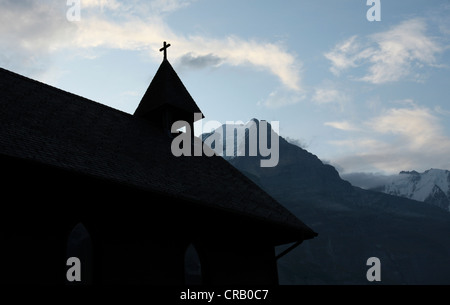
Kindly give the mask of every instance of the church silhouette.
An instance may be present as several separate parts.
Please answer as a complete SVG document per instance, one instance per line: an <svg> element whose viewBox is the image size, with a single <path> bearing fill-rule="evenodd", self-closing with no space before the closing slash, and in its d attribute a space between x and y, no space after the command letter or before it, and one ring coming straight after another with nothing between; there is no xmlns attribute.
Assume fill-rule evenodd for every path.
<svg viewBox="0 0 450 305"><path fill-rule="evenodd" d="M2 178L1 249L2 260L1 281L5 283L50 283L54 284L127 283L166 285L201 284L278 284L275 246L292 243L299 244L318 235L220 156L175 157L171 152L171 143L175 135L170 130L172 123L179 120L194 124L194 113L200 110L167 59L167 47L165 43L163 61L133 115L112 108L0 68L0 157ZM68 281L68 257L77 257L81 262L80 281Z"/></svg>

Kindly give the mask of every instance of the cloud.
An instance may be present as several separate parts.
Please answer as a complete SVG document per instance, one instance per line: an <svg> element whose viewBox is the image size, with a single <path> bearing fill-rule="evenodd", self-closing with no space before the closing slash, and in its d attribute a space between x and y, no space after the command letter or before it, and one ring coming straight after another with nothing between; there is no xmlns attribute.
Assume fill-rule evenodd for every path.
<svg viewBox="0 0 450 305"><path fill-rule="evenodd" d="M285 136L285 140L289 143L297 146L304 149L307 149L308 145L307 143L302 140L294 138L286 137Z"/></svg>
<svg viewBox="0 0 450 305"><path fill-rule="evenodd" d="M356 43L357 35L355 35L344 41L335 46L333 50L329 52L324 54L325 57L332 62L332 66L330 69L335 75L339 75L341 70L344 70L351 67L357 67L356 60L356 55L360 48L359 44Z"/></svg>
<svg viewBox="0 0 450 305"><path fill-rule="evenodd" d="M408 80L421 81L420 70L426 66L435 67L437 61L436 56L444 51L444 49L437 40L427 34L427 24L423 19L415 18L403 22L387 31L371 35L367 37L360 43L357 36L353 36L345 41L337 45L329 52L323 55L330 61L332 65L330 69L334 74L338 75L343 71L352 68L362 67L366 71L365 75L356 79L375 84L379 84L407 79Z"/></svg>
<svg viewBox="0 0 450 305"><path fill-rule="evenodd" d="M316 88L312 97L312 101L320 105L331 104L335 104L339 106L341 110L344 108L345 103L349 102L350 100L349 96L343 92L333 88L322 87L324 88Z"/></svg>
<svg viewBox="0 0 450 305"><path fill-rule="evenodd" d="M95 8L100 8L102 12L105 8L109 9L114 10L120 9L121 5L118 1L114 0L81 0L81 9L90 8L94 7Z"/></svg>
<svg viewBox="0 0 450 305"><path fill-rule="evenodd" d="M195 55L191 52L189 52L179 58L177 63L180 68L202 68L220 65L223 61L221 58L212 54L203 55L203 56L199 55Z"/></svg>
<svg viewBox="0 0 450 305"><path fill-rule="evenodd" d="M366 151L362 153L347 154L333 160L333 166L337 165L343 170L339 173L344 175L348 173L357 172L380 172L388 175L397 173L403 170L417 169L423 171L432 168L438 168L445 169L450 168L450 164L448 160L448 152L447 154L427 152L421 152L396 149L395 150L391 145L389 150L382 151L381 149L372 151Z"/></svg>
<svg viewBox="0 0 450 305"><path fill-rule="evenodd" d="M388 173L397 173L403 170L408 170L412 169L425 170L429 168L450 168L450 162L448 155L450 148L450 137L445 134L438 114L431 109L413 104L405 107L387 109L381 114L359 125L356 133L342 122L327 124L330 126L344 130L352 131L351 138L329 142L347 152L332 161L345 169L345 173L374 171Z"/></svg>
<svg viewBox="0 0 450 305"><path fill-rule="evenodd" d="M364 189L371 189L383 186L387 184L392 179L392 175L386 175L375 173L351 173L347 174L341 175L341 178L351 183L352 185L360 187Z"/></svg>
<svg viewBox="0 0 450 305"><path fill-rule="evenodd" d="M166 13L181 9L188 6L197 0L155 0L151 2L151 9L159 13Z"/></svg>
<svg viewBox="0 0 450 305"><path fill-rule="evenodd" d="M359 129L351 123L347 121L343 121L341 122L325 122L324 125L327 126L333 127L333 128L346 131L355 131Z"/></svg>
<svg viewBox="0 0 450 305"><path fill-rule="evenodd" d="M2 9L0 13L1 26L0 33L2 40L0 44L1 56L0 63L25 68L33 67L36 62L57 52L64 52L68 54L82 54L87 52L79 52L99 48L108 48L141 51L158 60L162 57L158 51L163 40L172 43L168 59L179 59L181 63L197 67L217 66L218 64L241 65L250 65L269 72L278 78L284 91L302 92L302 84L300 75L302 64L295 56L287 52L282 43L276 42L264 42L240 38L232 35L220 38L205 37L198 35L186 35L173 32L165 20L166 13L185 7L195 1L172 0L168 1L156 0L147 2L102 0L82 0L81 5L81 21L71 22L65 19L67 10L66 1L51 0L47 1L22 1L18 4L13 0L0 0Z"/></svg>
<svg viewBox="0 0 450 305"><path fill-rule="evenodd" d="M442 108L441 106L435 106L434 111L439 114L445 116L450 116L450 111Z"/></svg>
<svg viewBox="0 0 450 305"><path fill-rule="evenodd" d="M231 35L223 39L214 39L197 36L189 36L188 38L178 37L182 55L188 52L192 52L198 55L205 55L212 54L222 59L226 63L234 66L241 65L250 65L267 70L279 78L282 84L286 89L299 92L302 91L302 87L300 75L301 71L302 63L291 54L287 53L281 43L271 43L252 40L245 40L233 35Z"/></svg>
<svg viewBox="0 0 450 305"><path fill-rule="evenodd" d="M303 100L304 100L305 96L303 91L295 90L291 90L284 88L278 88L270 93L268 97L263 101L258 102L258 105L263 105L269 108L273 108L273 109L295 104Z"/></svg>
<svg viewBox="0 0 450 305"><path fill-rule="evenodd" d="M206 38L199 36L187 36L177 35L163 22L157 19L149 21L136 20L119 23L97 18L94 18L80 22L76 39L76 47L88 48L104 46L105 47L132 50L149 50L153 57L160 58L159 49L163 40L167 40L175 47L170 50L170 58L185 57L180 60L205 59L209 59L206 63L217 65L219 59L224 63L235 66L242 65L252 65L266 70L277 76L286 89L298 92L302 90L301 85L300 72L301 63L292 55L284 51L278 44L257 42L250 40L244 40L235 36L229 36L223 39ZM189 53L193 55L187 57Z"/></svg>
<svg viewBox="0 0 450 305"><path fill-rule="evenodd" d="M400 141L413 149L420 149L425 148L432 143L434 147L437 143L433 143L444 139L445 143L445 138L442 134L442 130L437 118L430 109L417 107L413 108L395 108L387 110L384 114L371 120L368 125L373 131L384 134L392 134Z"/></svg>
<svg viewBox="0 0 450 305"><path fill-rule="evenodd" d="M368 151L372 152L373 151L378 151L380 150L385 151L390 148L390 144L383 141L378 140L366 135L367 136L356 136L358 137L353 136L349 139L341 140L336 140L330 141L333 145L347 148L354 151L362 151L361 155ZM368 133L367 129L365 132Z"/></svg>
<svg viewBox="0 0 450 305"><path fill-rule="evenodd" d="M61 42L66 41L69 37L73 37L76 30L75 26L67 22L65 12L65 2L50 6L45 3L28 0L19 1L9 0L0 0L0 38L0 65L7 68L14 67L21 72L41 73L45 71L50 61L50 54L61 46Z"/></svg>

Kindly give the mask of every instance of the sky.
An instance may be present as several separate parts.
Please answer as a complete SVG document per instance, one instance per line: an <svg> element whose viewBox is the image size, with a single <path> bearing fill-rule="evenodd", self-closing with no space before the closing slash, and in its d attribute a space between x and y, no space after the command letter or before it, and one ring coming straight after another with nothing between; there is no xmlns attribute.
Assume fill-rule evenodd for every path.
<svg viewBox="0 0 450 305"><path fill-rule="evenodd" d="M195 133L199 134L205 122L213 120L222 123L262 119L279 122L280 135L301 146L336 168L341 174L358 173L391 175L403 170L424 171L431 168L450 169L450 0L380 0L379 21L368 21L368 13L376 3L368 5L366 0L146 0L40 0L0 0L0 67L4 68L128 113L133 113L163 59L160 50L164 41L169 42L168 59L205 116L201 124L197 124Z"/></svg>

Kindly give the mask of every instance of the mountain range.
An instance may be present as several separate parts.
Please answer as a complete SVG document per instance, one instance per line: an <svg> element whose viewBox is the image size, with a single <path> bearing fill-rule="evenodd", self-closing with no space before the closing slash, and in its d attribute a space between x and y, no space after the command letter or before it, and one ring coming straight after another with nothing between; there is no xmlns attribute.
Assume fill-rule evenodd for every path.
<svg viewBox="0 0 450 305"><path fill-rule="evenodd" d="M383 192L387 194L403 197L423 202L437 206L445 210L450 211L450 171L439 169L431 169L419 174L417 171L402 171L397 175L389 177L387 182L383 185L373 188L373 190Z"/></svg>
<svg viewBox="0 0 450 305"><path fill-rule="evenodd" d="M379 257L381 264L381 284L450 284L450 214L439 207L414 200L353 186L347 181L342 179L334 167L321 161L317 156L279 137L279 164L274 167L260 167L261 155L251 156L238 156L236 148L233 155L224 156L228 161L276 199L315 231L319 233L318 237L305 242L278 260L279 280L281 284L370 284L366 277L368 257ZM239 125L234 127L244 129L240 138L235 136L233 141L227 140L224 126L202 136L203 141L214 134L216 139L223 139L225 152L225 144L233 143L237 147L248 147L250 131L246 128L252 125ZM290 245L279 246L277 251L281 252ZM254 122L259 129L259 120L253 119ZM270 127L272 137L274 132Z"/></svg>

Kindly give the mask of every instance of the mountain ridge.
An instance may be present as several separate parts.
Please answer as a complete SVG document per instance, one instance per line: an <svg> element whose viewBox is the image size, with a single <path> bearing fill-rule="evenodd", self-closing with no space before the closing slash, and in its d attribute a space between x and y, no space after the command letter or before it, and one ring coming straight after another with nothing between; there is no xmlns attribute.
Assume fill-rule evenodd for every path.
<svg viewBox="0 0 450 305"><path fill-rule="evenodd" d="M314 239L306 241L278 261L280 284L368 284L366 277L367 267L366 262L369 257L378 257L382 265L382 284L450 284L450 215L437 207L405 198L359 188L342 179L334 167L323 163L318 157L304 149L287 142L284 138L279 137L279 162L277 166L262 168L259 162L261 156L238 156L227 159L230 163L253 180L306 224L320 235ZM280 247L277 251L282 251L286 247ZM247 141L243 138L235 141Z"/></svg>
<svg viewBox="0 0 450 305"><path fill-rule="evenodd" d="M423 202L440 207L445 210L450 211L450 171L439 169L430 169L421 173L414 171L401 171L397 176L391 176L384 186L380 186L378 189L387 194L403 197Z"/></svg>

